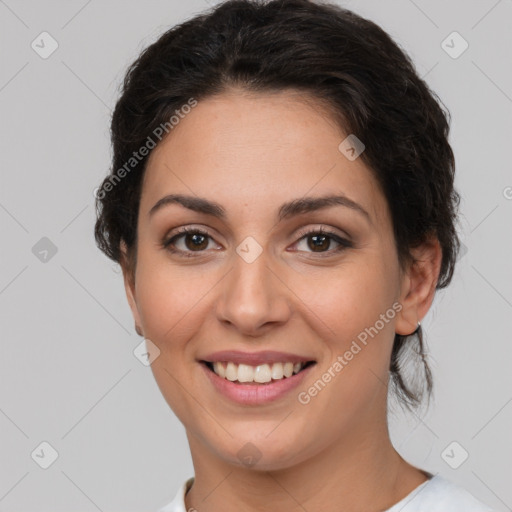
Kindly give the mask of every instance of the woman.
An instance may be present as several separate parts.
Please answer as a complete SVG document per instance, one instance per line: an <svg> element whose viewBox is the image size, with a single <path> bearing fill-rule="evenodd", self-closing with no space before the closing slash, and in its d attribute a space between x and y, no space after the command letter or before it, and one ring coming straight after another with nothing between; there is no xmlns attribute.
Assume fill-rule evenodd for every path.
<svg viewBox="0 0 512 512"><path fill-rule="evenodd" d="M418 406L431 392L431 375L424 356L420 322L430 308L436 290L450 284L459 244L455 228L459 194L454 189L454 156L447 140L450 124L435 95L417 75L409 58L379 26L339 7L302 0L234 0L169 30L142 53L129 69L112 120L113 167L98 193L97 243L104 253L122 266L127 296L138 333L145 338L152 370L165 399L186 429L195 472L163 511L299 510L348 511L490 511L463 489L406 462L391 445L386 420L388 385L408 408ZM415 356L413 378L406 378L406 359Z"/></svg>

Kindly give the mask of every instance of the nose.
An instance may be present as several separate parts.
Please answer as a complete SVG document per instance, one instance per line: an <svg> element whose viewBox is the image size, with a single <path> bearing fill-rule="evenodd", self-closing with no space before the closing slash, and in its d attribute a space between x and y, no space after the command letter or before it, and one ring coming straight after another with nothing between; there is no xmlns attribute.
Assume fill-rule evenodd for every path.
<svg viewBox="0 0 512 512"><path fill-rule="evenodd" d="M216 313L219 321L245 335L255 337L263 334L270 329L283 324L290 318L291 309L290 290L286 284L283 272L279 271L268 256L267 251L263 250L254 260L235 254L233 258L233 266L222 281L220 292L216 306Z"/></svg>

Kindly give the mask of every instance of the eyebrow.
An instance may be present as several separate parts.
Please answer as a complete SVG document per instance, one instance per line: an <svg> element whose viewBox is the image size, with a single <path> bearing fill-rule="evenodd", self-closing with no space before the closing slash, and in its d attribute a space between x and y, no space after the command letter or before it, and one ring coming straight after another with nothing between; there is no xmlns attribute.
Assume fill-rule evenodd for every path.
<svg viewBox="0 0 512 512"><path fill-rule="evenodd" d="M278 211L278 220L280 221L294 216L319 210L334 206L344 206L362 214L370 224L371 220L369 213L360 205L356 202L343 195L330 195L328 196L299 198L282 204ZM179 194L172 194L162 197L151 209L148 215L151 216L166 206L172 204L179 204L186 208L195 212L213 216L220 219L225 220L227 216L224 208L216 202L195 196L191 196Z"/></svg>

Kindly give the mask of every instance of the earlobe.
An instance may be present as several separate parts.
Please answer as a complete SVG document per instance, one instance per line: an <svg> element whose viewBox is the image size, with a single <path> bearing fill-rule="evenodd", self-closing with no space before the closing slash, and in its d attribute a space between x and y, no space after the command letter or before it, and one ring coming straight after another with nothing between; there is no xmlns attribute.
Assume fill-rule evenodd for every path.
<svg viewBox="0 0 512 512"><path fill-rule="evenodd" d="M403 277L401 291L400 302L403 308L398 315L395 327L395 333L402 335L410 335L416 331L421 320L427 313L433 301L439 276L442 258L442 251L437 237L431 237L418 247L411 250L411 261Z"/></svg>

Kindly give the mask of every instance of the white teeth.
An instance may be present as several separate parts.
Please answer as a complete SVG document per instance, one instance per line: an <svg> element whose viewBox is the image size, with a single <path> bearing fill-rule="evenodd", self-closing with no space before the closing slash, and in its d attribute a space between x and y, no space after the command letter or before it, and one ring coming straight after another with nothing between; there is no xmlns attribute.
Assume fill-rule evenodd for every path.
<svg viewBox="0 0 512 512"><path fill-rule="evenodd" d="M277 380L282 379L284 375L283 370L283 365L280 363L276 363L272 365L271 375L272 379Z"/></svg>
<svg viewBox="0 0 512 512"><path fill-rule="evenodd" d="M268 364L265 364L257 366L254 372L254 381L259 383L263 383L270 382L272 379L270 367Z"/></svg>
<svg viewBox="0 0 512 512"><path fill-rule="evenodd" d="M238 381L241 382L253 382L254 380L254 368L251 366L245 364L241 364L239 365L238 366Z"/></svg>
<svg viewBox="0 0 512 512"><path fill-rule="evenodd" d="M285 363L283 368L284 376L288 378L289 376L290 378L293 373L293 367L294 367L293 363L289 362L288 362L286 363Z"/></svg>
<svg viewBox="0 0 512 512"><path fill-rule="evenodd" d="M265 364L254 366L243 364L238 365L232 362L222 363L224 362L215 362L213 365L213 370L217 375L230 381L237 381L241 383L249 383L254 382L262 384L271 382L273 380L280 380L284 378L288 378L302 370L306 363L295 363L290 362L282 363Z"/></svg>
<svg viewBox="0 0 512 512"><path fill-rule="evenodd" d="M226 370L222 362L216 362L212 364L214 365L213 366L215 373L224 378L226 377Z"/></svg>
<svg viewBox="0 0 512 512"><path fill-rule="evenodd" d="M226 372L225 377L228 380L233 381L237 380L238 376L238 370L237 366L233 363L229 361L226 368Z"/></svg>

